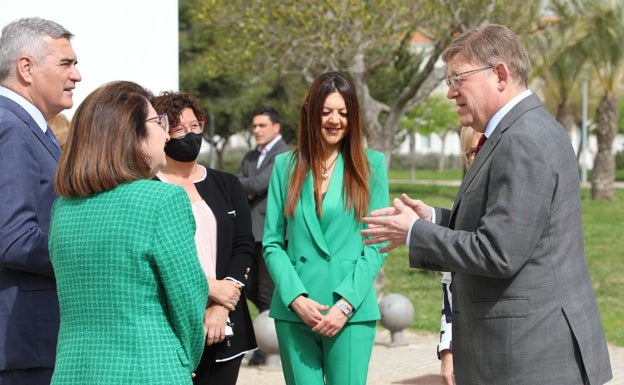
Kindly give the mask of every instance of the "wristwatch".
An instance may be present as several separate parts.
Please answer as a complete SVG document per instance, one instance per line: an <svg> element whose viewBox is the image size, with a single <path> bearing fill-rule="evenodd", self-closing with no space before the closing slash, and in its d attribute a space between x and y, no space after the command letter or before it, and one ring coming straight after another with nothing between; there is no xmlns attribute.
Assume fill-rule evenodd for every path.
<svg viewBox="0 0 624 385"><path fill-rule="evenodd" d="M353 312L349 305L343 300L341 298L336 304L336 305L344 315L348 318L350 318L353 314Z"/></svg>

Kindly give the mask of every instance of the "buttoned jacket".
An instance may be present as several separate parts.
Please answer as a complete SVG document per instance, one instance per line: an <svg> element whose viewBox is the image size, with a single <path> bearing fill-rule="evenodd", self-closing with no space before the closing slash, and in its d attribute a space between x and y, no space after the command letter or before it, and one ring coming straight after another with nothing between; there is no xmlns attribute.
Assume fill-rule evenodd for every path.
<svg viewBox="0 0 624 385"><path fill-rule="evenodd" d="M360 231L364 225L354 217L353 210L345 209L343 190L344 164L342 154L337 158L326 195L323 200L323 217L318 217L314 200L313 179L309 173L305 180L299 201L292 217L285 217L284 212L292 170L292 151L277 156L270 183L263 242L264 259L275 284L275 288L269 316L282 320L303 322L289 306L298 295L304 295L322 304L332 306L341 296L354 306L355 310L349 322L378 320L380 315L373 281L381 268L386 255L379 252L380 246L364 246ZM369 206L371 210L387 206L389 199L385 158L381 152L366 150L370 166L369 185ZM287 228L289 239L285 249L285 232Z"/></svg>

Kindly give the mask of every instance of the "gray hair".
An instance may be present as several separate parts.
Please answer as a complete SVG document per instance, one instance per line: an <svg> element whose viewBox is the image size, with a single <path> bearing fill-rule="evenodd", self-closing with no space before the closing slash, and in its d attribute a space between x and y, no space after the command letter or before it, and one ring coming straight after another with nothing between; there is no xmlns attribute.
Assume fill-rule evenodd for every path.
<svg viewBox="0 0 624 385"><path fill-rule="evenodd" d="M15 70L15 64L19 57L23 55L31 56L36 61L42 60L48 54L48 44L45 40L46 36L53 39L65 38L69 40L74 35L56 22L36 17L15 20L4 27L0 36L0 82L2 82L10 76Z"/></svg>
<svg viewBox="0 0 624 385"><path fill-rule="evenodd" d="M486 65L493 65L500 61L505 62L509 67L512 74L519 78L519 80L526 87L528 83L528 78L531 68L531 64L528 55L521 42L519 37L506 27L501 25L493 24L473 28L465 32L452 42L450 46L442 53L442 60L447 64L457 56L469 62Z"/></svg>

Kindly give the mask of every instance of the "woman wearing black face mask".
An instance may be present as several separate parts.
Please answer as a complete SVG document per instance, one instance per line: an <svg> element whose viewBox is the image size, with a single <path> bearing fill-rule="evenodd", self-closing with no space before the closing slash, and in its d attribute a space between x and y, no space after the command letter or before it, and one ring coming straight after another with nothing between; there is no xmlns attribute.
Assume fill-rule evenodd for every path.
<svg viewBox="0 0 624 385"><path fill-rule="evenodd" d="M158 180L182 186L186 191L191 202L196 223L195 241L199 258L210 287L209 301L206 305L204 325L206 333L206 344L193 384L235 384L244 354L257 347L251 319L243 290L252 261L253 245L250 210L240 182L234 175L207 168L196 162L201 147L204 122L204 113L196 99L190 95L182 92L165 92L151 101L158 114L166 113L170 122L170 139L165 146L167 165L155 176Z"/></svg>

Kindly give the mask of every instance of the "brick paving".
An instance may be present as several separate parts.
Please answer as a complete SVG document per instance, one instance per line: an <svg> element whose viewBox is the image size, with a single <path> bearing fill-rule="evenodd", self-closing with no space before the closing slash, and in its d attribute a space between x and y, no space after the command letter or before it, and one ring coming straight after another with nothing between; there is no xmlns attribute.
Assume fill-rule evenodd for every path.
<svg viewBox="0 0 624 385"><path fill-rule="evenodd" d="M438 335L420 334L408 331L403 333L403 338L407 345L397 346L389 346L391 340L389 332L383 329L378 330L369 369L367 385L389 385L393 384L416 385L439 385L441 380L438 375L439 369L439 362L435 356L435 352ZM264 367L249 367L245 359L241 368L237 385L285 385L281 370ZM624 347L616 347L609 345L611 363L613 370L614 378L607 385L624 385Z"/></svg>

